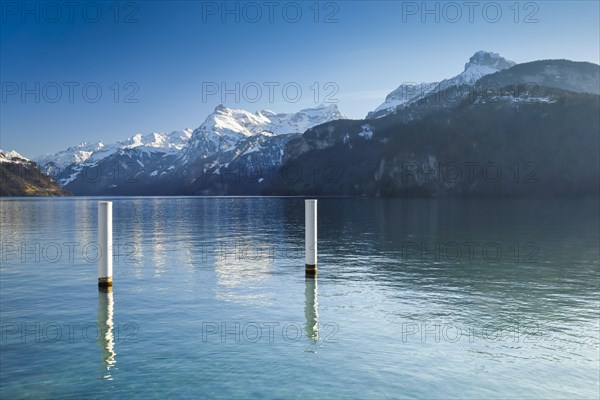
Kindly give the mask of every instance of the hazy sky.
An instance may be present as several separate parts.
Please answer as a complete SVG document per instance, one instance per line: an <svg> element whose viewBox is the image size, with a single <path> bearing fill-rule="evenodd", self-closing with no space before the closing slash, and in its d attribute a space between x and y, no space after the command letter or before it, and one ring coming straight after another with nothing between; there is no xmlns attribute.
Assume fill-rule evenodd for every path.
<svg viewBox="0 0 600 400"><path fill-rule="evenodd" d="M17 151L28 157L54 152L83 141L117 141L138 133L162 132L199 126L218 104L255 111L265 109L284 113L337 101L340 111L350 118L362 118L384 100L386 94L403 82L437 81L460 73L471 55L479 50L493 51L519 63L541 59L565 59L600 63L599 1L495 1L449 2L275 1L233 2L165 1L28 2L1 1L0 75L1 80L0 148Z"/></svg>

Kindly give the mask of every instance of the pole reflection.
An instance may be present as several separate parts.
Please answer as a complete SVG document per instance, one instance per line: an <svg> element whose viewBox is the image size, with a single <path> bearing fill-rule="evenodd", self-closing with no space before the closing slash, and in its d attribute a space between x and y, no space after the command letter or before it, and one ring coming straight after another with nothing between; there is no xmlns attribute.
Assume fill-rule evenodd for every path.
<svg viewBox="0 0 600 400"><path fill-rule="evenodd" d="M315 342L318 342L318 309L317 286L317 276L312 277L306 277L305 282L306 282L305 291L305 307L306 329L306 333L308 338Z"/></svg>
<svg viewBox="0 0 600 400"><path fill-rule="evenodd" d="M112 380L111 370L116 363L116 357L114 337L114 327L113 316L114 308L112 287L100 287L98 294L98 323L99 337L98 341L100 346L103 370L102 379Z"/></svg>

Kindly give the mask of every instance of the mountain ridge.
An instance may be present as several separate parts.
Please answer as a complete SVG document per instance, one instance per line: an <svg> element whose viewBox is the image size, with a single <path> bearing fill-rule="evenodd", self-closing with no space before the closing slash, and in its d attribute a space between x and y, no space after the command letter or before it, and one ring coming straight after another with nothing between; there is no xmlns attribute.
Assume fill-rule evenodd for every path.
<svg viewBox="0 0 600 400"><path fill-rule="evenodd" d="M137 134L128 139L107 145L99 146L99 151L76 158L79 147L70 147L63 158L80 161L60 165L52 161L46 163L43 168L76 194L100 195L104 193L124 195L129 194L172 194L177 192L177 185L195 184L197 173L205 173L202 168L207 164L210 174L218 175L222 168L226 169L231 162L241 163L243 169L253 170L257 168L257 161L264 168L277 167L280 163L284 145L294 134L300 134L309 127L337 119L345 118L336 105L319 105L313 108L306 108L294 113L278 113L268 110L262 110L253 113L242 109L229 108L220 103L197 129L173 132L185 132L186 142L178 148L163 140L153 140L160 145L151 146L144 139L158 134L144 135Z"/></svg>
<svg viewBox="0 0 600 400"><path fill-rule="evenodd" d="M349 121L334 121L311 129L287 144L280 171L290 167L302 170L327 162L335 164L329 177L341 172L351 177L340 183L332 181L305 181L291 182L281 178L265 191L271 195L375 195L410 196L494 194L498 195L564 192L566 187L573 187L573 193L598 193L599 172L597 156L585 146L578 147L569 142L567 132L579 130L580 139L597 152L600 130L597 119L600 82L600 65L557 60L543 60L514 66L482 77L472 85L463 84L446 88L439 92L431 93L412 103L380 118ZM448 147L462 147L450 162L482 161L467 159L472 152L469 146L476 148L486 147L481 140L501 140L496 149L499 159L508 159L512 150L509 144L521 140L526 142L529 154L544 160L544 166L555 173L557 184L531 186L529 192L523 192L519 186L503 186L500 190L462 187L447 191L443 185L422 186L416 185L403 186L401 178L396 173L405 161L428 165L428 159L440 160L442 152L437 141L443 138L434 134L449 131L463 142L444 141ZM538 153L542 147L555 152L562 148L552 146L566 141L581 159L571 165L564 164L564 171ZM457 116L467 114L472 126L456 120ZM385 148L397 153L397 157L383 155ZM456 130L448 130L454 125L461 125L465 135ZM551 132L548 139L538 135L540 130ZM539 145L527 140L536 133ZM498 138L489 137L488 132L497 132ZM440 154L432 153L427 148L437 149ZM585 163L587 169L573 167ZM523 126L512 123L523 119ZM513 129L512 133L502 129L503 126ZM555 124L545 124L551 118ZM564 121L569 121L573 126L566 126ZM566 162L566 156L556 158ZM547 174L546 179L550 181L554 178ZM488 161L491 153L485 153ZM505 120L496 117L502 114ZM386 176L392 179L379 179Z"/></svg>
<svg viewBox="0 0 600 400"><path fill-rule="evenodd" d="M421 99L429 94L441 91L452 86L457 86L467 84L472 84L482 77L511 67L517 64L514 61L508 60L496 53L480 50L473 55L465 65L463 71L451 78L445 79L439 82L425 82L417 84L413 83L404 83L399 86L393 91L387 95L385 101L379 106L367 114L367 119L380 118L396 111L398 108L405 107Z"/></svg>
<svg viewBox="0 0 600 400"><path fill-rule="evenodd" d="M536 118L534 114L546 107L553 113L564 113L564 100L571 97L563 91L571 91L576 98L594 100L581 94L589 92L600 94L600 65L562 60L541 60L517 64L495 53L479 51L469 58L460 74L437 83L424 84L422 90L398 105L382 109L382 115L370 115L362 120L348 120L335 105L321 105L291 113L276 113L270 110L250 111L217 105L198 128L174 132L185 132L185 139L178 146L171 146L159 134L137 135L113 145L98 142L87 146L100 147L97 154L76 154L68 160L76 160L54 176L65 187L77 194L100 195L220 195L303 194L293 182L282 182L281 178L292 165L314 175L329 174L328 163L315 155L332 152L346 152L356 155L358 165L362 156L355 150L364 149L366 159L376 147L373 143L380 143L383 147L397 140L390 132L401 137L406 128L422 121L435 121L439 118L453 119L452 113L470 107L481 111L489 121L502 124L489 114L491 107L513 107L530 116L529 123ZM56 162L50 162L43 167L49 172L58 172L59 156ZM371 196L383 193L409 193L403 190L395 191L368 191ZM496 129L492 126L485 128L486 121L470 116L483 129ZM401 85L386 97L386 103L396 91L408 89ZM314 185L304 182L305 190L315 190ZM89 147L82 150L80 145L68 149L89 152ZM507 113L507 118L520 118L518 113ZM441 191L424 191L423 193L445 193ZM580 101L576 107L586 108ZM435 129L441 129L441 125L434 123ZM471 140L477 141L476 136L469 136ZM355 166L349 164L344 166L351 169ZM313 165L305 164L312 159Z"/></svg>

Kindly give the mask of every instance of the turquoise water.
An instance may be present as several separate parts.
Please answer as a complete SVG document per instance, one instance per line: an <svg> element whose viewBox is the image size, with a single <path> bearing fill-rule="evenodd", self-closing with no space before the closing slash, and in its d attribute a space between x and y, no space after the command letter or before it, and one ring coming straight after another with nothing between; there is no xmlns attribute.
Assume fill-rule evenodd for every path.
<svg viewBox="0 0 600 400"><path fill-rule="evenodd" d="M319 199L319 270L317 280L304 278L304 199L256 198L113 198L114 228L114 288L110 293L97 291L96 248L97 198L66 198L62 199L10 199L0 201L2 263L0 269L1 322L0 385L1 398L107 397L162 398L169 396L227 398L597 398L600 394L599 233L598 199Z"/></svg>

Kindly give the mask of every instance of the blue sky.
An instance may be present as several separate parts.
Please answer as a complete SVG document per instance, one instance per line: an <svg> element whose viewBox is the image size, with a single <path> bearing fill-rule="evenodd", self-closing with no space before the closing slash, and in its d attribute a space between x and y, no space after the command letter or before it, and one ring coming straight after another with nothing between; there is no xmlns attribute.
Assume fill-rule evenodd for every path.
<svg viewBox="0 0 600 400"><path fill-rule="evenodd" d="M116 141L137 134L198 127L222 100L222 89L229 89L224 102L228 107L289 112L337 100L338 108L350 118L360 118L380 104L388 93L403 82L437 81L460 73L469 57L478 50L494 51L517 62L559 58L600 63L599 1L486 2L411 2L375 1L296 2L284 1L228 2L223 10L223 2L173 1L76 2L72 9L68 2L38 2L2 1L0 37L0 148L15 150L28 157L54 152L83 141Z"/></svg>

